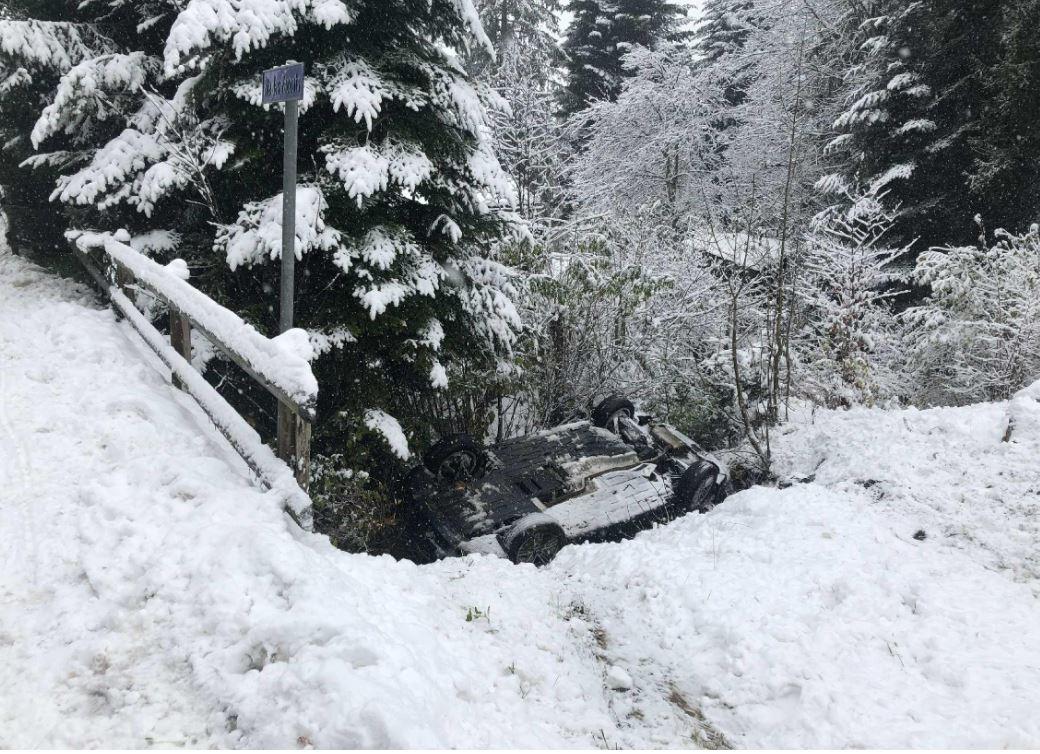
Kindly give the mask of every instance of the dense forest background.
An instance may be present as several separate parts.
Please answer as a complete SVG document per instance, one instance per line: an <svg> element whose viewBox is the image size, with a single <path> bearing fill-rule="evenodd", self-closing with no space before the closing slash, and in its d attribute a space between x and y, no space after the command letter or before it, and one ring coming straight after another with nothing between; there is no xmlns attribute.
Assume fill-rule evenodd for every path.
<svg viewBox="0 0 1040 754"><path fill-rule="evenodd" d="M491 440L562 422L611 392L625 394L709 446L732 448L747 479L769 474L770 434L796 399L827 406L956 404L1007 397L1040 371L1040 0L706 0L698 18L669 0L254 0L0 0L0 200L12 247L61 266L67 228L128 229L135 247L165 263L183 257L197 286L272 334L277 316L280 114L259 104L259 71L291 59L305 62L309 76L301 116L297 321L309 334L321 389L314 495L343 546L379 549L379 532L398 516L393 484L415 455L440 436L462 431ZM210 379L264 424L272 413L200 340L195 357ZM387 425L403 430L411 450L393 449L384 435Z"/></svg>

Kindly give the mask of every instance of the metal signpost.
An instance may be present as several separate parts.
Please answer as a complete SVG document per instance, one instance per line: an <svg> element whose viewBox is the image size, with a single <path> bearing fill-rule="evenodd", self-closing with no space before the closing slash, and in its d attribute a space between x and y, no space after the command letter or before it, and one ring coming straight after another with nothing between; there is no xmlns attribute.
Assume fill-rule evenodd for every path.
<svg viewBox="0 0 1040 754"><path fill-rule="evenodd" d="M304 64L294 63L264 71L262 104L284 103L283 199L280 301L280 333L293 327L294 266L295 258L294 238L295 233L298 103L303 98L304 84Z"/></svg>
<svg viewBox="0 0 1040 754"><path fill-rule="evenodd" d="M284 112L283 197L279 332L284 332L292 328L294 300L295 230L298 103L304 96L304 64L294 63L263 71L262 104L285 103ZM300 418L280 402L278 410L278 448L280 457L297 466L293 470L305 490L309 479L309 455L310 423Z"/></svg>

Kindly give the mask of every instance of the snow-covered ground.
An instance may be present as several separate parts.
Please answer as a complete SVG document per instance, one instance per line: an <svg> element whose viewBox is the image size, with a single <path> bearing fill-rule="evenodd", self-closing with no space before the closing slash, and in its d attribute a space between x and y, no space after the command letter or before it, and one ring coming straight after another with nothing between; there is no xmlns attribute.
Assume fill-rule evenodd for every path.
<svg viewBox="0 0 1040 754"><path fill-rule="evenodd" d="M295 530L272 496L257 491L198 411L165 381L143 347L86 290L0 252L0 738L0 746L596 746L1040 746L1040 545L1036 511L1040 494L1040 403L1026 395L1015 403L1016 423L1007 443L1008 403L926 411L805 412L778 437L779 471L792 487L743 491L709 515L687 517L623 543L566 548L550 567L538 570L479 556L423 566L337 552L324 539Z"/></svg>

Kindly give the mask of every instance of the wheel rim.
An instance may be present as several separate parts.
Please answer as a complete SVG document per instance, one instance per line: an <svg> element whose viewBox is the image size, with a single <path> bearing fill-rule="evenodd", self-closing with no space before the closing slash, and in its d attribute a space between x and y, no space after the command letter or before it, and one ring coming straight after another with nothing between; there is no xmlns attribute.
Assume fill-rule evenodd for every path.
<svg viewBox="0 0 1040 754"><path fill-rule="evenodd" d="M471 479L475 474L478 464L478 459L472 452L460 450L453 453L443 460L438 468L438 476L449 482L465 481Z"/></svg>
<svg viewBox="0 0 1040 754"><path fill-rule="evenodd" d="M544 565L551 561L561 547L557 537L550 532L532 532L521 544L517 550L517 562L528 563L538 566Z"/></svg>

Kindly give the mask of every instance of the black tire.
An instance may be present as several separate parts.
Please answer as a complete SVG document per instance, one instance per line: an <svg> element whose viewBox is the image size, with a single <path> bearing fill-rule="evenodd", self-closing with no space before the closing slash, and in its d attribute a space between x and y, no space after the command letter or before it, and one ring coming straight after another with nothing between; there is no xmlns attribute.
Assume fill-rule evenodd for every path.
<svg viewBox="0 0 1040 754"><path fill-rule="evenodd" d="M404 500L410 502L414 491L421 483L423 477L427 476L427 472L424 466L415 466L409 470L406 474L397 480L393 488L394 496L399 500Z"/></svg>
<svg viewBox="0 0 1040 754"><path fill-rule="evenodd" d="M464 433L443 438L428 450L424 457L424 465L432 474L449 483L464 482L480 478L486 470L487 458L485 450L469 436Z"/></svg>
<svg viewBox="0 0 1040 754"><path fill-rule="evenodd" d="M618 395L612 395L600 402L592 411L592 421L595 426L617 432L616 418L625 414L630 419L634 419L635 415L634 403L623 397Z"/></svg>
<svg viewBox="0 0 1040 754"><path fill-rule="evenodd" d="M731 481L728 478L724 480L723 484L718 486L716 493L715 506L721 504L728 496L733 494L735 490Z"/></svg>
<svg viewBox="0 0 1040 754"><path fill-rule="evenodd" d="M522 518L506 530L498 535L498 540L510 561L517 564L528 563L539 566L548 564L567 543L566 535L559 523L544 513L532 513Z"/></svg>
<svg viewBox="0 0 1040 754"><path fill-rule="evenodd" d="M711 510L719 500L717 477L719 470L714 464L706 461L699 461L684 472L679 478L675 486L674 500L677 507L681 510L691 512L695 511L703 513Z"/></svg>

